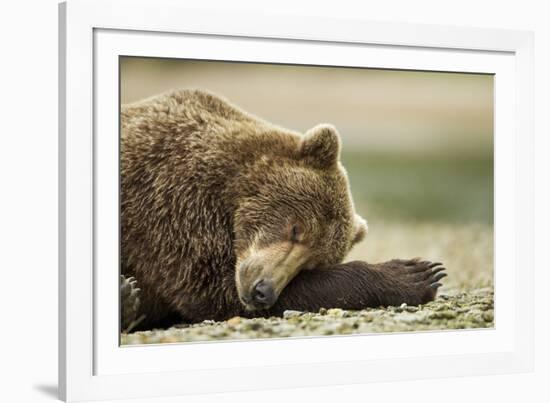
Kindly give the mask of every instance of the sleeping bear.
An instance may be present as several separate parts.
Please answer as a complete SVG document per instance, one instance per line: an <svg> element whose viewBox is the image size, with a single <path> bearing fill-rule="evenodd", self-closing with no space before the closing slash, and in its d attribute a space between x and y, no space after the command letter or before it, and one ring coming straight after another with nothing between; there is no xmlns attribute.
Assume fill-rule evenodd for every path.
<svg viewBox="0 0 550 403"><path fill-rule="evenodd" d="M340 161L341 141L337 130L331 125L321 124L302 134L276 126L245 112L219 97L201 90L179 90L121 107L121 305L122 329L127 328L139 314L143 319L136 328L165 327L175 323L227 319L234 316L257 316L280 315L285 310L317 311L321 308L361 309L367 307L407 304L414 305L433 300L444 274L441 264L417 259L371 264L359 261L342 263L349 250L367 234L367 223L355 211L346 172Z"/></svg>

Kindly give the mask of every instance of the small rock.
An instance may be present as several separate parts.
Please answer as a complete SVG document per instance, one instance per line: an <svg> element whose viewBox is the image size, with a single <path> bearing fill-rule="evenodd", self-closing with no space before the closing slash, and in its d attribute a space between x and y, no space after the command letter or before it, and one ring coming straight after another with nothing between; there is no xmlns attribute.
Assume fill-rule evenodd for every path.
<svg viewBox="0 0 550 403"><path fill-rule="evenodd" d="M340 318L347 317L349 316L348 312L338 308L327 309L327 315Z"/></svg>
<svg viewBox="0 0 550 403"><path fill-rule="evenodd" d="M457 313L455 311L447 310L439 310L434 312L430 315L431 320L432 319L453 319L457 317Z"/></svg>
<svg viewBox="0 0 550 403"><path fill-rule="evenodd" d="M374 313L370 312L361 312L359 315L360 319L364 322L369 322L373 321L376 315Z"/></svg>
<svg viewBox="0 0 550 403"><path fill-rule="evenodd" d="M303 312L294 310L285 310L283 314L283 317L286 319L298 317L303 315Z"/></svg>
<svg viewBox="0 0 550 403"><path fill-rule="evenodd" d="M160 343L176 343L179 341L178 338L173 335L165 335L167 336L160 337L158 341Z"/></svg>
<svg viewBox="0 0 550 403"><path fill-rule="evenodd" d="M327 313L327 309L325 308L320 308L319 310L319 314L322 315L326 315Z"/></svg>
<svg viewBox="0 0 550 403"><path fill-rule="evenodd" d="M407 312L402 314L399 317L399 321L406 323L412 323L421 321L423 318L422 319L419 315L415 315Z"/></svg>
<svg viewBox="0 0 550 403"><path fill-rule="evenodd" d="M482 313L482 318L487 322L493 322L494 318L494 316L493 312L489 311L487 311Z"/></svg>
<svg viewBox="0 0 550 403"><path fill-rule="evenodd" d="M242 318L238 316L232 318L228 320L227 319L227 324L231 326L234 326L240 324L242 322Z"/></svg>
<svg viewBox="0 0 550 403"><path fill-rule="evenodd" d="M276 331L281 335L289 335L295 328L296 327L286 323L281 323L278 327L277 325Z"/></svg>

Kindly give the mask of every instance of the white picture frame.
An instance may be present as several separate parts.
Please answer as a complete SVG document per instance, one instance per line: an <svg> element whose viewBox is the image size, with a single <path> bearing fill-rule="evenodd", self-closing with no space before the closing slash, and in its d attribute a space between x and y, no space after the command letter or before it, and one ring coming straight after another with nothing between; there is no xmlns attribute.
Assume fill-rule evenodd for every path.
<svg viewBox="0 0 550 403"><path fill-rule="evenodd" d="M61 398L67 401L176 395L283 387L308 386L496 373L525 372L533 369L533 117L533 38L530 32L371 22L359 20L330 20L309 17L293 18L259 14L235 15L187 9L184 3L166 0L113 1L71 0L60 5L60 85L59 198L60 202L59 337L59 387ZM134 347L118 347L118 270L111 269L118 256L118 56L127 55L296 63L350 65L354 66L495 73L495 329L402 334Z"/></svg>

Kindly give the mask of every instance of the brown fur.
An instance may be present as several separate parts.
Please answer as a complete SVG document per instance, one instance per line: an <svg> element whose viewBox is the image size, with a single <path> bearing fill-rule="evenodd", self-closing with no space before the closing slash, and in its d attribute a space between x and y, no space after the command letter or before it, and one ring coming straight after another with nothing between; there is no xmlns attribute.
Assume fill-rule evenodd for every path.
<svg viewBox="0 0 550 403"><path fill-rule="evenodd" d="M276 304L263 314L267 316L272 315L280 315L287 309L316 312L323 308L360 309L367 307L392 306L398 306L404 303L411 305L423 304L434 299L441 280L446 274L442 272L443 268L440 263L433 263L416 259L407 260L395 259L384 263L376 264L369 264L365 262L355 261L309 271L303 271L285 288Z"/></svg>
<svg viewBox="0 0 550 403"><path fill-rule="evenodd" d="M245 301L259 279L269 281L279 298L272 308L275 312L285 306L296 309L339 301L334 295L349 292L357 297L352 305L356 307L382 293L383 285L371 286L370 281L381 277L363 264L338 266L352 246L366 234L366 223L355 214L345 171L339 162L340 140L336 130L328 125L317 126L303 135L274 126L242 111L216 96L200 91L181 90L122 107L121 113L121 255L123 276L135 276L142 291L140 308L146 316L143 328L162 324L180 317L185 320L224 319L237 314L250 315L250 309L261 309ZM396 286L400 282L386 280L384 286Z"/></svg>

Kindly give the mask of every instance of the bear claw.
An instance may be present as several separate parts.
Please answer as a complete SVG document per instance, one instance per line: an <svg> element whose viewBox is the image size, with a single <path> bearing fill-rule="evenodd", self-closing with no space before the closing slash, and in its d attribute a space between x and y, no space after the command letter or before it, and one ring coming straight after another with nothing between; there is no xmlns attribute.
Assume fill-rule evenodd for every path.
<svg viewBox="0 0 550 403"><path fill-rule="evenodd" d="M120 289L121 311L121 326L123 331L128 331L136 324L141 303L140 299L141 289L137 287L137 280L133 277L126 277L122 275L120 277Z"/></svg>
<svg viewBox="0 0 550 403"><path fill-rule="evenodd" d="M402 268L401 275L402 286L408 288L410 300L419 303L429 302L435 298L438 288L442 286L440 280L447 276L446 269L441 262L432 262L418 258L407 260L401 260L397 259L392 261L395 265L393 270Z"/></svg>
<svg viewBox="0 0 550 403"><path fill-rule="evenodd" d="M431 271L431 275L434 275L446 269L445 267L441 266L436 268Z"/></svg>

